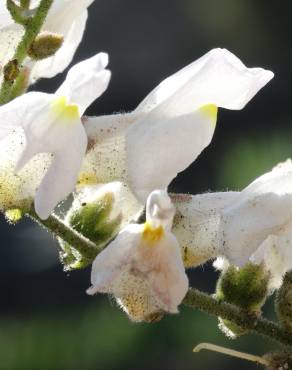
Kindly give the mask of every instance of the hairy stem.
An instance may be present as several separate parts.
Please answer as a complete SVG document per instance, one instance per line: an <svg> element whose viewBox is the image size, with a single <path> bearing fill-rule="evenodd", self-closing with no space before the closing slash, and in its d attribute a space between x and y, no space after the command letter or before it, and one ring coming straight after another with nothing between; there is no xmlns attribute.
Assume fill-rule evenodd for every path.
<svg viewBox="0 0 292 370"><path fill-rule="evenodd" d="M231 321L242 328L250 332L266 337L286 346L292 346L292 335L275 323L259 316L247 312L234 305L220 301L213 297L196 289L190 289L187 294L182 303L192 308L200 310L212 316L220 317L227 320ZM55 215L51 215L47 220L42 220L36 215L34 211L30 211L29 216L38 223L54 234L70 244L83 255L89 258L95 257L103 249L102 247L98 248L95 244L71 228Z"/></svg>
<svg viewBox="0 0 292 370"><path fill-rule="evenodd" d="M92 259L102 250L97 247L94 243L80 234L69 226L64 223L59 217L53 214L48 219L44 220L40 219L34 211L30 211L27 215L36 222L47 230L51 232L54 236L59 237L69 244L73 246L82 255L88 258Z"/></svg>
<svg viewBox="0 0 292 370"><path fill-rule="evenodd" d="M184 304L188 306L202 311L210 315L223 318L231 321L242 328L249 331L276 341L285 345L292 346L292 335L285 331L278 325L266 319L256 316L258 315L250 314L236 306L225 302L219 301L211 296L195 289L190 289L183 301Z"/></svg>
<svg viewBox="0 0 292 370"><path fill-rule="evenodd" d="M41 0L39 5L34 16L30 18L25 28L25 32L15 51L14 55L11 60L16 60L19 67L21 65L27 55L27 51L36 37L39 33L54 0ZM4 78L1 88L0 93L0 105L6 103L11 100L10 92L15 82Z"/></svg>

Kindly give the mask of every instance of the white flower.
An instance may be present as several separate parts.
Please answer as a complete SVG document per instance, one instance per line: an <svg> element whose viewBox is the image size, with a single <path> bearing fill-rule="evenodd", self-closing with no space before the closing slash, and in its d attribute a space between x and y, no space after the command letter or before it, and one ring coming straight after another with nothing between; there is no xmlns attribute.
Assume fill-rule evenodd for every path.
<svg viewBox="0 0 292 370"><path fill-rule="evenodd" d="M88 14L87 9L94 0L60 0L54 1L41 31L51 32L60 34L65 38L62 47L57 51L55 55L38 62L28 62L28 59L25 63L31 70L30 78L32 82L43 77L50 78L63 71L71 62L76 50L82 39ZM20 40L23 34L23 30L21 26L15 24L6 7L6 1L0 1L0 31L1 49L0 56L1 64L5 64L12 56L15 48L17 44ZM39 5L39 0L35 0L31 2L31 10L35 9Z"/></svg>
<svg viewBox="0 0 292 370"><path fill-rule="evenodd" d="M177 238L181 247L185 267L195 267L211 259L218 257L215 263L215 267L220 270L224 269L229 263L239 267L249 262L258 264L262 263L270 274L269 288L272 290L279 287L286 271L292 269L292 161L288 160L277 166L271 171L261 176L240 192L207 193L193 196L189 195L173 195L172 198L177 210L173 225L173 232Z"/></svg>
<svg viewBox="0 0 292 370"><path fill-rule="evenodd" d="M124 121L128 126L125 139L121 135L115 135L115 139L124 162L124 176L128 181L132 189L141 202L145 204L148 194L155 189L166 189L170 182L182 171L190 165L211 141L215 128L217 116L217 106L229 109L242 109L257 92L273 77L273 73L260 68L254 68L250 69L244 66L238 58L225 49L214 49L205 55L168 78L153 90L132 113L125 115ZM112 155L112 167L122 168L115 157L112 146L104 146L103 154ZM121 115L113 115L106 119L114 131L118 128ZM105 117L98 117L90 119L90 126L95 127L97 132L100 130L100 122L104 121ZM90 136L96 141L96 136L91 128ZM98 146L97 151L97 158L102 147ZM91 156L95 155L92 149ZM94 168L97 173L99 168Z"/></svg>
<svg viewBox="0 0 292 370"><path fill-rule="evenodd" d="M74 189L78 175L87 146L87 137L81 121L81 117L87 107L106 90L110 79L110 73L106 68L108 61L108 54L101 53L80 63L71 68L64 83L60 87L55 94L48 94L36 92L27 93L0 107L0 139L4 138L16 127L21 126L24 131L26 140L24 148L16 166L17 172L38 153L49 153L53 154L52 163L42 181L36 194L35 201L35 210L41 218L47 218L57 203L64 199Z"/></svg>
<svg viewBox="0 0 292 370"><path fill-rule="evenodd" d="M200 240L196 235L195 240L195 246L191 249L193 261L196 262L195 256L200 256L205 249L208 259L220 256L215 262L215 267L220 270L224 270L230 263L236 266L240 267L249 262L263 265L270 274L269 285L270 292L280 287L284 274L292 268L292 164L291 159L277 166L271 171L261 176L254 181L241 192L235 193L219 193L222 199L221 206L209 204L208 211L208 201L201 196L192 197L200 200L201 206L206 212L200 216L197 211L193 210L193 216L182 223L190 223L190 228L196 231L196 226L205 231L205 237ZM217 193L212 195L215 199ZM180 225L182 236L184 234ZM192 266L197 265L193 262Z"/></svg>
<svg viewBox="0 0 292 370"><path fill-rule="evenodd" d="M190 165L211 141L215 129L218 107L229 109L242 109L257 92L273 77L273 73L259 68L247 69L236 56L224 49L214 49L196 61L187 66L165 80L148 95L138 107L137 110L147 113L144 117L131 126L127 133L127 160L131 185L140 199L144 200L150 192L156 188L163 189L182 171Z"/></svg>
<svg viewBox="0 0 292 370"><path fill-rule="evenodd" d="M234 199L232 204L224 208L221 212L221 217L219 231L222 237L222 255L226 256L230 262L238 266L241 266L246 263L257 249L272 235L278 235L283 233L287 226L291 224L292 212L292 162L289 160L274 168L273 170L259 177L248 186Z"/></svg>
<svg viewBox="0 0 292 370"><path fill-rule="evenodd" d="M148 198L146 210L146 224L131 224L124 228L110 245L97 256L93 264L91 276L92 287L87 290L88 294L94 294L98 292L112 293L119 301L131 315L134 320L139 321L148 316L160 311L164 311L174 313L178 312L177 308L186 294L188 287L188 281L183 264L178 243L171 230L174 213L174 208L166 192L162 191L153 191Z"/></svg>

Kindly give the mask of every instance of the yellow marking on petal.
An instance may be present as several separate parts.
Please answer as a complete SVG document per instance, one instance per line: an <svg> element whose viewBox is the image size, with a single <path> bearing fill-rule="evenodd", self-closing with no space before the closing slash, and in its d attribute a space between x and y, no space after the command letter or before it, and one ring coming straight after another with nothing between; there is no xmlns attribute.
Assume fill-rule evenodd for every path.
<svg viewBox="0 0 292 370"><path fill-rule="evenodd" d="M199 107L199 111L209 119L210 119L215 127L217 119L218 108L216 105L212 104L207 104L209 105L205 105L200 108Z"/></svg>
<svg viewBox="0 0 292 370"><path fill-rule="evenodd" d="M151 223L147 222L144 225L143 230L142 237L145 242L152 244L158 242L164 235L164 230L162 226L160 226L156 228L151 225Z"/></svg>
<svg viewBox="0 0 292 370"><path fill-rule="evenodd" d="M93 173L82 172L78 177L77 186L83 187L82 186L92 185L96 185L98 182L98 180L95 174Z"/></svg>
<svg viewBox="0 0 292 370"><path fill-rule="evenodd" d="M69 120L75 121L76 119L80 118L79 107L75 104L68 104L65 96L61 96L54 99L52 102L51 108L53 113L57 116L64 119Z"/></svg>

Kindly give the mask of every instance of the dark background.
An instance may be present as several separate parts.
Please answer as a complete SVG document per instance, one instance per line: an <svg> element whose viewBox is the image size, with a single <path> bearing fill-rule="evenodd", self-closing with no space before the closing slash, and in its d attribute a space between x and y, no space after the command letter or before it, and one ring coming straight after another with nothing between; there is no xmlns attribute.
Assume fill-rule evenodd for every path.
<svg viewBox="0 0 292 370"><path fill-rule="evenodd" d="M170 188L175 191L196 193L211 190L241 189L257 176L292 154L291 107L292 60L291 37L291 6L289 1L227 0L96 0L91 7L88 25L83 42L76 55L76 62L101 50L110 54L110 68L113 74L109 89L86 113L93 115L132 110L161 80L202 55L213 47L226 47L250 67L260 66L275 71L276 78L256 96L243 111L220 110L216 132L212 143L192 166L177 178ZM250 336L244 337L235 342L229 341L218 331L216 319L183 307L181 315L169 316L156 324L132 324L108 297L87 297L84 290L89 286L89 270L65 274L58 260L56 244L48 233L26 220L15 226L9 226L1 219L0 282L1 301L0 310L0 369L85 370L159 369L164 370L213 369L256 369L256 365L214 354L205 353L193 354L192 349L197 343L208 341L260 355L274 347L263 339ZM211 264L197 269L191 274L192 285L210 292L214 291L217 275L212 271ZM35 87L40 90L53 91L62 80L63 76L48 81L43 81ZM271 302L266 314L274 316Z"/></svg>

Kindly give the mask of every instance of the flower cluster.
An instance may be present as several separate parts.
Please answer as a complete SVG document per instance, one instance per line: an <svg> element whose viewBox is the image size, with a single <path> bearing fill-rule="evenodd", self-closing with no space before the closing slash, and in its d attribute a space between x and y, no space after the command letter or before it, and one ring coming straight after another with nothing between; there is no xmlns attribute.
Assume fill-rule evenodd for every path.
<svg viewBox="0 0 292 370"><path fill-rule="evenodd" d="M118 303L134 321L156 321L166 312L175 313L188 290L188 280L185 269L194 267L216 257L216 268L226 272L231 265L236 266L231 275L250 264L261 267L264 282L268 276L268 293L280 288L284 273L292 268L291 241L292 164L289 160L257 179L241 192L208 193L199 195L168 194L167 189L172 180L189 166L211 142L216 126L218 108L241 110L273 77L273 73L261 68L248 68L233 54L225 49L214 49L161 82L132 112L95 117L84 116L86 109L107 90L112 73L107 69L108 54L100 53L71 67L64 82L54 94L30 91L13 98L0 106L0 210L9 216L14 212L35 214L44 221L57 211L56 207L73 193L75 199L67 211L64 223L89 240L96 248L91 257L85 256L66 240L61 241L62 261L67 269L81 267L93 262L89 294L100 292L114 295ZM70 63L82 37L87 17L87 9L94 0L62 1L54 1L36 36L14 71L11 64L17 43L21 42L30 23L41 11L42 1L10 2L0 5L0 37L7 41L3 46L4 54L0 56L3 72L3 87L13 88L19 77L18 67L27 73L26 88L41 77L51 77L64 70ZM220 296L227 296L222 287L227 279L220 286Z"/></svg>

